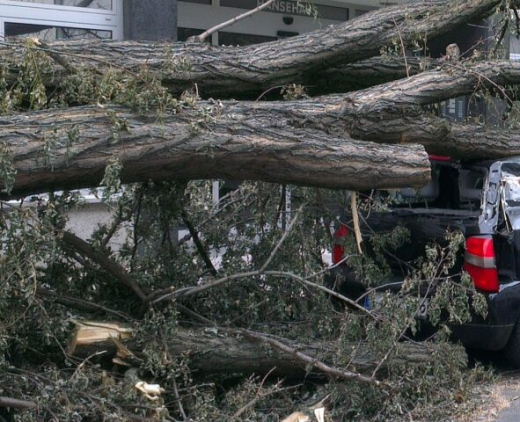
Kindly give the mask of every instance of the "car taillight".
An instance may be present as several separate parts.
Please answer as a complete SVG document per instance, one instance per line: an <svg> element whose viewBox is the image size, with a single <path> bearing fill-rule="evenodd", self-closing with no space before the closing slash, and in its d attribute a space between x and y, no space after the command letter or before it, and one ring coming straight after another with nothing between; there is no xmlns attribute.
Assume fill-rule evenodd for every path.
<svg viewBox="0 0 520 422"><path fill-rule="evenodd" d="M467 238L465 256L464 269L471 277L476 288L482 291L490 293L495 293L499 291L499 285L498 272L496 266L493 240L491 236L476 236Z"/></svg>
<svg viewBox="0 0 520 422"><path fill-rule="evenodd" d="M431 161L446 162L451 161L451 157L447 156L433 155L429 155L429 160Z"/></svg>
<svg viewBox="0 0 520 422"><path fill-rule="evenodd" d="M344 259L344 252L343 239L349 235L349 229L345 225L340 223L338 230L334 233L334 242L332 252L332 263L336 264Z"/></svg>

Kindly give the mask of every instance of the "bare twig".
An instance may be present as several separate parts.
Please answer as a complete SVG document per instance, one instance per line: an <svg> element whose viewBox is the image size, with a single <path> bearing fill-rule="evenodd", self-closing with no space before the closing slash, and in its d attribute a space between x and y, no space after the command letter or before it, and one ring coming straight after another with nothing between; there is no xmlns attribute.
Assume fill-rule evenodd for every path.
<svg viewBox="0 0 520 422"><path fill-rule="evenodd" d="M53 60L59 65L61 66L71 74L76 74L77 70L71 63L60 54L54 50L51 49L49 45L44 42L40 40L36 39L34 44L42 48L43 51Z"/></svg>
<svg viewBox="0 0 520 422"><path fill-rule="evenodd" d="M409 70L409 68L407 58L405 45L402 36L399 26L394 18L393 20L400 40L401 45L402 53L404 59L406 74L408 78L410 77Z"/></svg>
<svg viewBox="0 0 520 422"><path fill-rule="evenodd" d="M496 55L497 52L508 30L509 26L509 20L510 19L506 18L500 33L498 40L497 40L493 50L493 56Z"/></svg>
<svg viewBox="0 0 520 422"><path fill-rule="evenodd" d="M513 7L512 7L515 17L516 29L516 33L517 37L520 36L520 16L517 7L513 5Z"/></svg>
<svg viewBox="0 0 520 422"><path fill-rule="evenodd" d="M231 19L213 27L198 35L189 37L186 42L203 42L209 36L216 32L237 22L258 12L266 8L276 0L269 0L261 5L249 11L239 15Z"/></svg>
<svg viewBox="0 0 520 422"><path fill-rule="evenodd" d="M300 277L294 274L289 272L277 271L266 271L265 274L268 275L289 278L308 286L322 291L341 300L374 319L379 320L378 316L377 316L372 312L364 307L360 305L355 301L344 296L337 292L326 287L310 281L308 279Z"/></svg>
<svg viewBox="0 0 520 422"><path fill-rule="evenodd" d="M103 249L107 247L108 244L116 232L120 225L123 221L123 206L119 203L117 210L116 216L115 216L109 229L106 235L103 239L100 244Z"/></svg>
<svg viewBox="0 0 520 422"><path fill-rule="evenodd" d="M244 413L248 410L255 406L258 401L272 394L279 392L278 388L264 393L261 393L262 388L266 380L269 376L276 368L274 368L266 374L262 380L258 389L255 397L245 405L241 407L238 411L235 412L231 418L231 420L236 420ZM279 381L276 386L278 387L282 381Z"/></svg>
<svg viewBox="0 0 520 422"><path fill-rule="evenodd" d="M174 378L173 381L173 388L174 398L176 399L179 410L180 413L183 418L184 422L185 421L189 420L186 414L178 391L177 383Z"/></svg>
<svg viewBox="0 0 520 422"><path fill-rule="evenodd" d="M106 350L102 350L94 353L90 355L81 362L77 367L70 379L72 381L79 373L82 368L94 357L107 353L107 351Z"/></svg>

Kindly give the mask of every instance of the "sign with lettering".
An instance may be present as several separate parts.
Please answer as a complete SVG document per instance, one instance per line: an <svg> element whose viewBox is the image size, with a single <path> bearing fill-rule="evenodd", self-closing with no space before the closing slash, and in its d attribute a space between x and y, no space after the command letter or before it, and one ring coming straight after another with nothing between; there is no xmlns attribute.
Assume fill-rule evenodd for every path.
<svg viewBox="0 0 520 422"><path fill-rule="evenodd" d="M301 0L276 0L264 9L264 11L291 15L309 16L313 18L316 11L317 13L317 17L320 18L341 21L345 21L349 19L349 9L347 8L332 6L316 4L312 2ZM220 6L225 7L231 7L245 9L252 9L267 2L267 0L220 0Z"/></svg>
<svg viewBox="0 0 520 422"><path fill-rule="evenodd" d="M311 5L307 3L301 1L283 0L276 0L264 9L264 11L269 11L287 14L298 15L313 16L313 9ZM269 0L258 0L258 6L259 6L267 2Z"/></svg>

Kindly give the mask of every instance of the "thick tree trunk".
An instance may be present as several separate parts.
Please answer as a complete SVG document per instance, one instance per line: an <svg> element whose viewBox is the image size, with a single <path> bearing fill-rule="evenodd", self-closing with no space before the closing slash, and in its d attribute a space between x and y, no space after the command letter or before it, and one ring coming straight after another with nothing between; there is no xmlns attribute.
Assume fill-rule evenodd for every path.
<svg viewBox="0 0 520 422"><path fill-rule="evenodd" d="M374 188L392 188L404 186L420 186L428 183L430 172L427 155L422 146L381 145L353 140L346 136L331 136L321 129L306 128L304 121L298 119L299 112L291 110L291 104L279 103L279 109L255 103L226 103L222 109L218 104L201 103L196 110L182 110L177 113L163 116L139 117L125 109L117 108L82 107L49 111L3 118L0 127L0 142L9 148L16 173L13 195L19 195L57 189L75 188L99 185L109 160L118 158L123 167L120 179L125 183L151 180L183 180L213 178L231 178L359 190ZM127 128L118 132L115 128L116 123Z"/></svg>
<svg viewBox="0 0 520 422"><path fill-rule="evenodd" d="M99 185L110 158L117 157L123 166L122 182L216 178L246 179L355 190L423 185L428 182L429 170L426 153L416 143L424 145L428 153L443 154L467 158L496 158L520 154L520 138L507 130L485 130L479 126L467 124L451 124L444 119L425 114L421 106L441 98L469 93L479 84L507 84L520 79L520 65L503 61L497 65L486 63L476 64L465 70L427 72L407 79L350 94L330 96L290 102L199 102L195 109L185 108L164 116L137 116L124 108L83 107L42 112L4 118L0 124L0 142L10 149L17 174L13 195L20 195L56 189L76 188ZM380 145L351 139L388 143L395 145ZM126 129L117 131L116 126Z"/></svg>
<svg viewBox="0 0 520 422"><path fill-rule="evenodd" d="M436 70L425 72L393 82L369 88L352 93L345 96L354 107L367 113L382 110L400 108L413 105L427 105L464 95L469 95L483 89L491 89L496 92L506 92L503 87L507 85L515 85L520 84L520 62L506 60L469 63L444 63L442 67Z"/></svg>
<svg viewBox="0 0 520 422"><path fill-rule="evenodd" d="M274 350L267 344L260 341L255 341L247 336L238 337L225 330L221 332L215 328L191 330L179 328L174 337L161 341L167 346L170 355L188 357L190 369L204 373L268 373L274 369L277 374L288 374L296 376L304 374L308 368L296 359L293 354L278 349ZM121 359L138 359L142 355L143 343L138 343L132 339L132 330L121 324L111 324L92 322L79 323L69 342L68 353L76 357L85 358L106 350L105 356L117 356ZM427 362L435 351L435 347L409 343L401 343L389 362L405 362L409 364ZM287 339L265 336L282 342L293 349L322 361L330 360L334 355L336 348L333 343L301 344ZM351 350L357 350L352 357L351 366L362 372L374 368L379 363L378 358L361 343L353 343Z"/></svg>
<svg viewBox="0 0 520 422"><path fill-rule="evenodd" d="M127 70L138 74L145 67L150 68L172 92L179 93L197 84L201 94L206 97L240 97L256 95L272 87L292 83L313 84L325 69L379 55L382 48L394 44L397 39L405 45L415 42L420 34L426 34L429 40L445 33L468 21L489 15L502 0L418 0L408 4L384 8L368 13L361 18L288 39L257 45L242 47L217 47L201 43L189 44L154 44L138 42L102 42L82 41L50 44L50 48L70 63L69 69L86 67L99 72ZM16 75L23 57L22 46L7 48L1 52L1 61L9 64L8 68L11 75ZM53 78L62 79L64 69L60 64L46 69L49 84Z"/></svg>
<svg viewBox="0 0 520 422"><path fill-rule="evenodd" d="M318 93L328 94L331 93L344 93L358 90L386 83L411 76L423 72L437 68L444 64L441 60L424 57L417 57L397 55L389 55L387 56L378 56L352 63L326 69L315 76L312 81L306 83L309 92L313 94Z"/></svg>

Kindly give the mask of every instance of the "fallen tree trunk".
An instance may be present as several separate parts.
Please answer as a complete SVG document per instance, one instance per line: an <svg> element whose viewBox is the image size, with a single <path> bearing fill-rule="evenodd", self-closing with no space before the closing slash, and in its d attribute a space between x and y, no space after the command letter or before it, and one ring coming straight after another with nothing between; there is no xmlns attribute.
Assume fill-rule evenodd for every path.
<svg viewBox="0 0 520 422"><path fill-rule="evenodd" d="M352 63L327 69L314 76L312 80L307 81L305 84L311 94L321 93L325 94L340 93L345 93L387 83L441 67L444 63L438 59L434 59L427 57L419 57L396 55L394 56L378 56Z"/></svg>
<svg viewBox="0 0 520 422"><path fill-rule="evenodd" d="M515 85L520 84L520 63L515 61L503 60L501 61L489 61L470 63L446 63L439 69L421 73L416 75L383 85L375 86L346 95L345 97L352 105L369 113L379 109L402 107L413 105L427 105L465 95L470 95L485 88L500 92L505 85Z"/></svg>
<svg viewBox="0 0 520 422"><path fill-rule="evenodd" d="M520 154L520 141L513 131L495 129L485 132L481 126L453 124L442 118L426 114L421 106L458 95L469 94L478 87L487 86L498 90L501 85L520 83L520 64L509 62L492 63L484 62L465 66L455 65L346 95L335 95L290 102L199 102L194 108L180 107L176 115L154 116L138 116L123 108L86 107L49 111L14 117L5 117L0 125L0 143L9 148L17 175L13 193L20 195L48 190L95 186L101 181L108 159L117 157L123 166L122 182L216 178L244 179L356 190L425 185L429 176L426 153L418 146L387 145L383 146L356 141L351 138L383 143L425 145L427 153L444 154L467 158L496 158Z"/></svg>
<svg viewBox="0 0 520 422"><path fill-rule="evenodd" d="M28 410L36 408L37 406L36 402L24 400L14 399L16 398L4 397L0 397L0 407L5 407L15 409Z"/></svg>
<svg viewBox="0 0 520 422"><path fill-rule="evenodd" d="M124 183L152 180L183 180L213 178L231 178L237 180L254 180L356 190L426 185L431 175L427 155L422 146L381 145L353 140L346 136L331 136L322 130L295 126L291 122L297 115L286 104L277 111L268 105L261 106L255 103L228 103L222 110L215 105L204 103L194 110L185 109L176 114L161 116L138 116L124 108L81 107L48 111L3 118L0 127L0 143L10 151L10 159L16 174L12 194L17 196L52 190L97 186L102 179L107 164L116 157L122 166L121 179Z"/></svg>
<svg viewBox="0 0 520 422"><path fill-rule="evenodd" d="M209 373L251 373L264 374L274 370L279 374L303 375L307 370L306 365L296 359L293 353L277 349L273 350L268 341L270 339L283 343L286 347L322 361L331 360L337 348L331 343L303 344L273 336L254 334L258 338L265 337L267 341L256 340L251 336L240 334L240 330L219 330L215 328L188 330L179 328L174 338L160 339L167 347L170 354L176 357L188 357L190 368L196 372ZM142 355L143 343L137 343L132 337L132 330L127 326L117 323L83 322L78 324L69 342L68 353L73 356L83 358L102 353L106 356L117 356L116 361L122 363L126 359L138 359ZM389 362L395 363L420 364L428 361L436 350L435 346L429 346L412 343L400 343ZM369 371L379 364L378 358L362 343L351 344L352 355L351 366L359 372ZM235 331L234 335L229 333Z"/></svg>
<svg viewBox="0 0 520 422"><path fill-rule="evenodd" d="M384 8L366 14L361 18L284 40L243 47L217 47L200 43L186 44L182 43L166 44L135 42L112 42L72 41L51 43L50 49L68 62L42 68L47 83L52 84L74 69L88 68L97 72L117 72L123 70L137 74L146 66L173 92L180 93L196 84L204 97L240 97L256 95L272 87L292 83L312 84L325 69L379 55L382 48L391 45L399 39L405 46L417 40L419 34L426 34L429 40L445 33L468 21L485 16L493 12L502 0L434 0L426 2L421 0L404 5ZM22 45L1 50L0 55L2 62L7 63L12 82L22 67L24 51Z"/></svg>

